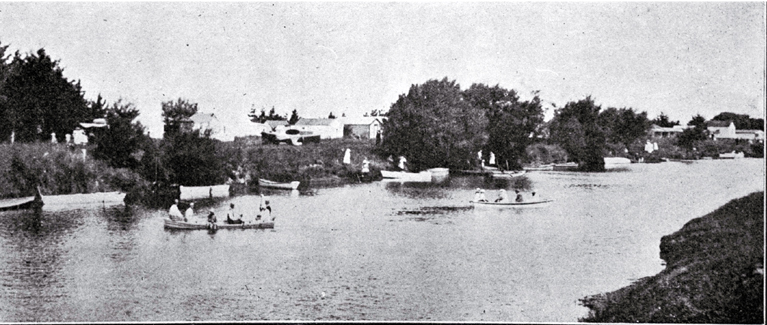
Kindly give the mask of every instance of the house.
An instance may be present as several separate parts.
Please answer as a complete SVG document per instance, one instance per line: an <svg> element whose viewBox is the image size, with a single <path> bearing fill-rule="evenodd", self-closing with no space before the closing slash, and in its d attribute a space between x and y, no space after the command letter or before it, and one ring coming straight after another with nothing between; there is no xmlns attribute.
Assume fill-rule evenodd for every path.
<svg viewBox="0 0 767 325"><path fill-rule="evenodd" d="M665 138L677 135L682 133L686 129L690 126L684 126L676 125L670 128L666 127L661 127L655 124L651 125L651 133L653 137L658 137Z"/></svg>
<svg viewBox="0 0 767 325"><path fill-rule="evenodd" d="M752 143L755 142L763 142L764 140L764 131L760 130L736 130L736 138L742 140L747 140Z"/></svg>
<svg viewBox="0 0 767 325"><path fill-rule="evenodd" d="M344 124L343 134L344 138L370 139L375 138L377 133L382 129L382 118L375 116L370 117L343 118Z"/></svg>
<svg viewBox="0 0 767 325"><path fill-rule="evenodd" d="M731 121L708 121L707 124L707 129L713 140L722 139L736 139L736 129L734 123Z"/></svg>
<svg viewBox="0 0 767 325"><path fill-rule="evenodd" d="M199 130L203 132L210 129L210 137L225 142L234 140L234 135L228 132L226 125L218 120L214 113L200 113L198 112L190 117L189 120L192 124L192 130Z"/></svg>
<svg viewBox="0 0 767 325"><path fill-rule="evenodd" d="M291 128L303 131L309 131L320 135L321 139L331 139L342 138L344 135L344 123L339 119L317 118L300 118L296 124Z"/></svg>

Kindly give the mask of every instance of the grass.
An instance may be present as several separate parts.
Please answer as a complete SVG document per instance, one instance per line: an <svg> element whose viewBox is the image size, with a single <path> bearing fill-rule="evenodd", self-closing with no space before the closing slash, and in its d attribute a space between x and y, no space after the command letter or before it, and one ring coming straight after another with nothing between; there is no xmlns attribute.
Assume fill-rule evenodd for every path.
<svg viewBox="0 0 767 325"><path fill-rule="evenodd" d="M666 261L666 268L657 275L641 279L629 286L616 291L587 297L580 300L582 304L590 309L589 315L579 320L584 322L701 323L763 323L764 253L764 192L758 192L730 202L708 215L691 220L679 231L663 237L661 241L661 258Z"/></svg>

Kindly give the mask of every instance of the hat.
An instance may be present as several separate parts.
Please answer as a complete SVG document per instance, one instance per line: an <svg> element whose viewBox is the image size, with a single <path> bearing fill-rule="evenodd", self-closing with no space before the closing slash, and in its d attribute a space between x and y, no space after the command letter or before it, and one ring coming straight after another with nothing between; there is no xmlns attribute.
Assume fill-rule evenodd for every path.
<svg viewBox="0 0 767 325"><path fill-rule="evenodd" d="M190 206L194 206L194 202L192 202L191 201Z"/></svg>
<svg viewBox="0 0 767 325"><path fill-rule="evenodd" d="M210 209L209 211L210 213L214 213L214 209Z"/></svg>

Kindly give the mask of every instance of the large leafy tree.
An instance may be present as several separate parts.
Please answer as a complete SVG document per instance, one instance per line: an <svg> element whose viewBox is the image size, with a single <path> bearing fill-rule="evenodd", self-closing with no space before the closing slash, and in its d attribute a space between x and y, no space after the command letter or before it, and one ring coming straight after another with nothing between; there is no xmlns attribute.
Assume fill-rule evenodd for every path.
<svg viewBox="0 0 767 325"><path fill-rule="evenodd" d="M520 102L516 92L512 90L507 90L499 86L489 87L483 84L474 84L464 92L464 96L472 106L485 112L488 118L487 134L489 138L485 150L496 153L498 162L508 162L509 168L516 169L521 168L520 161L524 156L526 147L534 141L534 134L539 125L543 122L543 111L540 100L537 95L530 101Z"/></svg>
<svg viewBox="0 0 767 325"><path fill-rule="evenodd" d="M201 134L200 132L182 132L166 142L163 150L165 153L165 166L167 167L169 174L168 178L171 183L188 186L200 186L220 184L226 181L227 175L223 163L223 159L217 155L216 141L209 137L210 129Z"/></svg>
<svg viewBox="0 0 767 325"><path fill-rule="evenodd" d="M609 107L599 113L598 122L605 134L606 140L610 142L623 144L627 148L634 142L646 135L650 127L650 121L648 120L646 112L637 113L631 108L618 108Z"/></svg>
<svg viewBox="0 0 767 325"><path fill-rule="evenodd" d="M676 125L680 125L679 121L671 121L670 119L665 113L661 112L659 116L649 122L652 124L658 125L658 126L667 128L672 127Z"/></svg>
<svg viewBox="0 0 767 325"><path fill-rule="evenodd" d="M400 95L397 101L393 103L388 113L388 120L384 123L382 148L385 154L406 157L412 170L419 170L434 167L464 168L468 166L473 154L483 146L487 139L485 132L487 124L487 118L482 110L476 109L463 97L460 87L456 82L445 78L441 80L430 80L421 85L412 85L407 94Z"/></svg>
<svg viewBox="0 0 767 325"><path fill-rule="evenodd" d="M11 118L14 113L8 105L8 98L4 95L5 91L4 90L6 82L13 72L14 68L13 61L10 55L5 53L10 45L3 45L0 42L0 140L8 139L13 127Z"/></svg>
<svg viewBox="0 0 767 325"><path fill-rule="evenodd" d="M738 114L730 112L723 112L713 117L711 120L720 121L732 121L735 125L736 129L753 129L764 130L764 120L760 118L755 119L746 114Z"/></svg>
<svg viewBox="0 0 767 325"><path fill-rule="evenodd" d="M192 103L184 99L180 98L175 101L162 102L162 115L164 119L164 138L171 138L180 133L182 124L188 121L188 119L196 113L198 109L197 103Z"/></svg>
<svg viewBox="0 0 767 325"><path fill-rule="evenodd" d="M138 109L131 103L124 103L120 99L106 110L106 116L108 127L104 129L95 130L95 139L96 147L94 151L94 157L105 161L110 165L117 168L137 168L140 160L139 156L146 144L148 140L144 133L144 127L136 119L139 115Z"/></svg>
<svg viewBox="0 0 767 325"><path fill-rule="evenodd" d="M580 164L581 169L588 171L604 171L604 161L603 156L606 145L605 135L598 123L598 118L601 107L594 104L593 100L590 96L582 100L575 102L570 102L562 108L556 110L550 126L551 137L553 141L561 145L572 159Z"/></svg>
<svg viewBox="0 0 767 325"><path fill-rule="evenodd" d="M49 139L51 133L56 133L58 140L63 140L66 134L71 132L80 122L89 121L98 116L93 116L79 83L70 81L63 76L63 69L59 66L59 62L53 60L45 53L44 49L39 49L36 54L31 54L23 59L17 54L14 59L14 71L7 78L4 85L0 90L3 100L5 123L9 127L4 129L4 133L15 131L17 140L27 142Z"/></svg>

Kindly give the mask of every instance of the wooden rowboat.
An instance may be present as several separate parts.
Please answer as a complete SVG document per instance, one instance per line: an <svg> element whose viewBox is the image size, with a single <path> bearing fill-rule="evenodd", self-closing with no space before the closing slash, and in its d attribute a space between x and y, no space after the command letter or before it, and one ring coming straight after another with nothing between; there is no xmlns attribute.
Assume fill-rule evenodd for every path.
<svg viewBox="0 0 767 325"><path fill-rule="evenodd" d="M554 200L536 200L538 201L515 202L495 203L497 202L479 202L469 201L473 206L478 208L481 207L504 208L531 208L544 207L549 205Z"/></svg>
<svg viewBox="0 0 767 325"><path fill-rule="evenodd" d="M520 171L504 172L497 171L499 172L493 172L491 175L492 178L510 179L511 178L521 176L525 174L527 172L524 170Z"/></svg>
<svg viewBox="0 0 767 325"><path fill-rule="evenodd" d="M300 184L300 181L294 181L287 183L281 183L263 179L259 179L259 186L262 187L266 188L287 189L293 190L297 189Z"/></svg>
<svg viewBox="0 0 767 325"><path fill-rule="evenodd" d="M392 179L404 182L431 182L432 178L432 174L428 171L423 171L419 173L413 173L398 171L388 171L382 170L381 172L383 179Z"/></svg>
<svg viewBox="0 0 767 325"><path fill-rule="evenodd" d="M38 187L36 190L36 195L27 197L17 198L4 199L0 200L0 211L14 210L39 208L43 206L42 196Z"/></svg>
<svg viewBox="0 0 767 325"><path fill-rule="evenodd" d="M179 230L195 230L208 229L208 223L195 223L179 221L175 221L166 219L164 221L164 228L168 229ZM234 224L220 223L216 223L217 229L270 229L274 228L274 222L257 222L253 223Z"/></svg>

